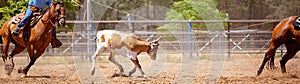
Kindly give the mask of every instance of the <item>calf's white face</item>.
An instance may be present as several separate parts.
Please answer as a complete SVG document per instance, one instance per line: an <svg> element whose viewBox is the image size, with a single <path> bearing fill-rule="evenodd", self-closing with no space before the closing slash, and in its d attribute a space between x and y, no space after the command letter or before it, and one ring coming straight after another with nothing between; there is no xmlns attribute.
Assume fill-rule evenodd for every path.
<svg viewBox="0 0 300 84"><path fill-rule="evenodd" d="M151 59L154 60L156 59L156 57L159 45L158 41L161 39L159 37L158 39L151 42L150 47L150 48L147 52Z"/></svg>

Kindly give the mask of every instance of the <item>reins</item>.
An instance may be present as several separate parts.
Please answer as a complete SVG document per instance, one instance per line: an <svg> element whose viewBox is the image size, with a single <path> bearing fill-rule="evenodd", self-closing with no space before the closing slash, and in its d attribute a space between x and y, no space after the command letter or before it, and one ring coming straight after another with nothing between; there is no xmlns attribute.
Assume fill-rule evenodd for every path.
<svg viewBox="0 0 300 84"><path fill-rule="evenodd" d="M59 16L57 12L56 7L58 4L54 4L56 5L52 5L50 8L49 7L47 12L49 13L45 13L50 16L48 18L45 22L42 18L41 21L44 23L48 23L49 21L52 25L53 26L57 25L56 24L56 22L54 22L51 20L49 19L53 17L53 15L49 12L51 11L51 7L54 6L55 17L56 16L57 16L59 17L55 20L59 20L66 17L64 16Z"/></svg>

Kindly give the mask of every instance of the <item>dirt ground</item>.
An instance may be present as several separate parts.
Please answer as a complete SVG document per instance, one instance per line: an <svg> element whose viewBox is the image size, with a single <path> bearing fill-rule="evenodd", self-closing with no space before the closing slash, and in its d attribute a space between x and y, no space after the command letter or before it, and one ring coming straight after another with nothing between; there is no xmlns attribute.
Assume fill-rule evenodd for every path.
<svg viewBox="0 0 300 84"><path fill-rule="evenodd" d="M249 57L237 57L229 59L219 63L224 64L219 66L213 66L212 61L208 58L202 58L196 61L196 65L192 64L184 63L175 60L164 60L161 64L155 65L154 61L149 61L150 58L140 59L140 61L145 73L145 77L140 77L140 73L138 69L135 74L131 77L121 76L112 76L117 72L117 68L113 64L106 60L102 59L98 60L95 76L90 76L90 64L92 63L86 62L80 63L72 61L74 58L50 57L43 57L39 59L35 65L33 65L26 78L21 78L19 74L17 74L17 70L14 70L11 76L8 76L4 74L3 62L0 63L0 83L3 84L46 84L51 83L49 84L57 83L61 84L100 83L144 83L148 84L159 83L198 83L196 84L207 83L229 84L236 83L248 84L257 83L265 83L274 84L291 83L293 84L300 83L300 64L299 66L300 58L295 58L291 60L287 63L287 74L282 74L280 70L279 63L280 58L276 56L275 62L276 70L271 71L265 68L261 76L255 76L258 68L262 60L262 57ZM15 69L17 69L27 63L26 58L16 57L15 60L16 64ZM128 61L120 62L123 66L125 71L125 76L130 71L133 65ZM216 77L210 78L211 72L220 72L220 77ZM194 68L187 68L184 66L189 66ZM183 71L192 71L187 73ZM153 67L155 68L148 68Z"/></svg>

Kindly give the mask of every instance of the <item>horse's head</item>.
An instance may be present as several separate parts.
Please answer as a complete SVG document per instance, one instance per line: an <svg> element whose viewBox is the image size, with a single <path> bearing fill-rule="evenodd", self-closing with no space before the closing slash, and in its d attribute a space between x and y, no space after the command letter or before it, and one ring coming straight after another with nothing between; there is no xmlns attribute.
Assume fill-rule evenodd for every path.
<svg viewBox="0 0 300 84"><path fill-rule="evenodd" d="M58 26L65 26L65 11L64 4L61 2L56 2L55 6L55 10L58 16L57 18Z"/></svg>

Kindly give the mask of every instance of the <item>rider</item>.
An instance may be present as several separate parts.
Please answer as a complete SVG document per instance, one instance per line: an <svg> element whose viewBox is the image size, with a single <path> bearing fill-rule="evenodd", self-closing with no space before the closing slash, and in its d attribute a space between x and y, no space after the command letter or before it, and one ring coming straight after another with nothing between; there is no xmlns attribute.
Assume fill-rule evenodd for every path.
<svg viewBox="0 0 300 84"><path fill-rule="evenodd" d="M40 9L44 8L47 4L48 7L49 9L52 4L52 0L30 0L28 4L28 5L25 16L24 17L13 32L13 34L18 35L21 29L19 28L23 27L24 27L24 26L33 16L33 12L37 12L39 8Z"/></svg>

